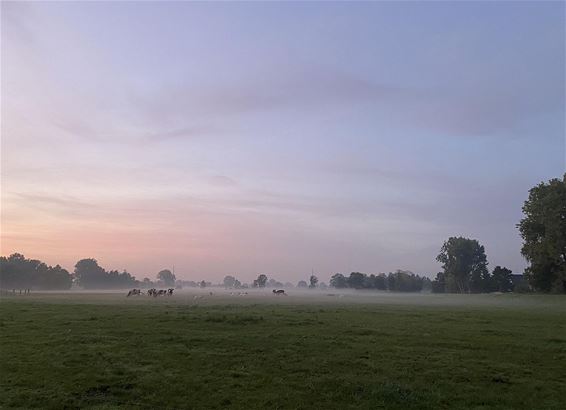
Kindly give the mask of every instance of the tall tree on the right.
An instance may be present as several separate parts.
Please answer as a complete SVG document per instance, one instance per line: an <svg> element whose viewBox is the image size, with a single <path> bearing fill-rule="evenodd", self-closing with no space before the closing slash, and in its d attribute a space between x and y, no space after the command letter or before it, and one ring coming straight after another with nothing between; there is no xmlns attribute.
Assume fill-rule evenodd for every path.
<svg viewBox="0 0 566 410"><path fill-rule="evenodd" d="M529 191L529 196L522 208L524 217L517 226L524 241L521 252L531 265L526 269L525 275L531 286L536 290L547 292L566 293L566 173L562 179L552 179L546 183L542 182Z"/></svg>

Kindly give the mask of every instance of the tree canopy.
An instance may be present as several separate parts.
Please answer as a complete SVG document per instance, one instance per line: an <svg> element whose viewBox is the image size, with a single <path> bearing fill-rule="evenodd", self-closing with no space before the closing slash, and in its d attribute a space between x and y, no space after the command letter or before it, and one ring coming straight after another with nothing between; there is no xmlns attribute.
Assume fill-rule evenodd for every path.
<svg viewBox="0 0 566 410"><path fill-rule="evenodd" d="M0 285L5 289L16 288L51 290L63 290L71 288L72 284L72 277L68 271L57 265L55 267L49 266L39 260L27 259L23 254L15 253L7 257L0 257Z"/></svg>
<svg viewBox="0 0 566 410"><path fill-rule="evenodd" d="M78 261L75 266L74 275L77 284L86 289L100 289L123 288L138 286L139 282L131 274L126 271L120 272L114 270L106 272L104 268L99 266L97 260L92 258L89 258Z"/></svg>
<svg viewBox="0 0 566 410"><path fill-rule="evenodd" d="M562 179L553 179L545 183L541 183L529 190L529 195L522 208L524 216L518 225L523 241L521 252L530 264L524 273L533 289L545 292L566 292L566 173Z"/></svg>
<svg viewBox="0 0 566 410"><path fill-rule="evenodd" d="M264 288L266 285L268 279L266 275L261 273L253 283L254 287Z"/></svg>
<svg viewBox="0 0 566 410"><path fill-rule="evenodd" d="M387 275L383 273L377 275L373 274L369 275L358 272L353 272L347 277L340 273L333 275L330 281L330 286L338 289L345 288L362 289L385 290L401 292L419 292L426 288L430 290L430 279L417 275L409 271L398 270Z"/></svg>
<svg viewBox="0 0 566 410"><path fill-rule="evenodd" d="M163 282L165 286L174 286L175 284L176 278L174 274L169 270L165 269L158 272L157 277L158 281Z"/></svg>
<svg viewBox="0 0 566 410"><path fill-rule="evenodd" d="M309 279L310 285L309 283L309 288L313 289L316 288L319 280L318 280L317 276L313 275L311 275Z"/></svg>
<svg viewBox="0 0 566 410"><path fill-rule="evenodd" d="M484 291L489 273L487 269L487 259L484 248L477 240L460 237L450 237L443 245L437 259L442 265L447 291L462 293L471 291L476 292Z"/></svg>
<svg viewBox="0 0 566 410"><path fill-rule="evenodd" d="M223 284L225 288L231 288L235 287L236 279L234 276L228 275L226 276L225 276L223 280Z"/></svg>

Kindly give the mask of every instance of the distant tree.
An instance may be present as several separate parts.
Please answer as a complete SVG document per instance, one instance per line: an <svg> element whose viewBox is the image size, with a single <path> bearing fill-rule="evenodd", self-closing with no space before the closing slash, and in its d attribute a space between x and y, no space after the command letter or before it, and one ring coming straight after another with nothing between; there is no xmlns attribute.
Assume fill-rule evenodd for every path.
<svg viewBox="0 0 566 410"><path fill-rule="evenodd" d="M321 282L318 286L320 290L325 290L329 287L328 286L325 282Z"/></svg>
<svg viewBox="0 0 566 410"><path fill-rule="evenodd" d="M352 272L349 277L348 280L348 287L356 289L361 289L363 288L364 280L364 274L359 272Z"/></svg>
<svg viewBox="0 0 566 410"><path fill-rule="evenodd" d="M435 279L432 282L432 292L435 293L444 293L445 291L445 276L444 272L438 272Z"/></svg>
<svg viewBox="0 0 566 410"><path fill-rule="evenodd" d="M486 269L482 271L476 271L471 274L470 279L470 291L474 293L480 293L491 292L493 289L492 280L491 276L489 272L486 267Z"/></svg>
<svg viewBox="0 0 566 410"><path fill-rule="evenodd" d="M236 279L235 277L228 275L224 277L223 284L225 288L233 288L235 287Z"/></svg>
<svg viewBox="0 0 566 410"><path fill-rule="evenodd" d="M268 279L266 275L264 274L259 274L256 280L257 284L257 287L262 288L264 288L266 285Z"/></svg>
<svg viewBox="0 0 566 410"><path fill-rule="evenodd" d="M566 292L566 173L562 179L552 179L546 183L541 183L530 190L528 198L525 202L522 209L524 216L518 225L523 241L521 252L530 264L525 273L526 278L534 289L545 292Z"/></svg>
<svg viewBox="0 0 566 410"><path fill-rule="evenodd" d="M390 291L405 292L420 292L423 287L423 278L409 271L398 270L393 273L389 273L387 280L388 288Z"/></svg>
<svg viewBox="0 0 566 410"><path fill-rule="evenodd" d="M512 271L504 267L496 266L493 271L491 277L492 284L493 290L501 292L511 292L513 289L512 275Z"/></svg>
<svg viewBox="0 0 566 410"><path fill-rule="evenodd" d="M334 275L333 275L330 280L330 286L331 286L337 289L346 288L348 287L348 281L346 277L342 274L338 273Z"/></svg>
<svg viewBox="0 0 566 410"><path fill-rule="evenodd" d="M427 277L423 277L422 280L422 292L428 293L432 292L432 281Z"/></svg>
<svg viewBox="0 0 566 410"><path fill-rule="evenodd" d="M207 286L207 281L206 283L203 279L199 284L200 288L206 288Z"/></svg>
<svg viewBox="0 0 566 410"><path fill-rule="evenodd" d="M374 287L379 290L386 290L387 288L387 286L386 277L384 273L381 273L375 277L374 282Z"/></svg>
<svg viewBox="0 0 566 410"><path fill-rule="evenodd" d="M300 288L307 288L308 286L307 282L303 280L302 280L298 282L297 287Z"/></svg>
<svg viewBox="0 0 566 410"><path fill-rule="evenodd" d="M474 280L474 287L482 277L488 276L487 265L488 265L484 247L480 245L478 241L461 237L451 237L442 246L440 253L437 257L437 261L441 263L443 268L445 277L447 290L461 293L470 292L472 277Z"/></svg>
<svg viewBox="0 0 566 410"><path fill-rule="evenodd" d="M273 288L282 288L284 284L272 278L270 279L269 279L266 285L266 287Z"/></svg>
<svg viewBox="0 0 566 410"><path fill-rule="evenodd" d="M165 286L174 286L175 284L176 279L174 274L169 270L165 269L158 272L157 276L157 280L163 282Z"/></svg>
<svg viewBox="0 0 566 410"><path fill-rule="evenodd" d="M54 267L48 266L44 263L38 260L28 259L23 255L16 253L6 257L0 257L0 287L5 288L33 289L60 290L69 289L72 284L72 277L67 270L58 265Z"/></svg>
<svg viewBox="0 0 566 410"><path fill-rule="evenodd" d="M46 290L61 290L70 289L72 285L72 277L70 273L59 265L53 267L42 264L46 268L41 275L36 278L35 283L38 288Z"/></svg>
<svg viewBox="0 0 566 410"><path fill-rule="evenodd" d="M309 287L309 288L313 289L317 287L318 279L315 275L311 275L309 279L310 282Z"/></svg>
<svg viewBox="0 0 566 410"><path fill-rule="evenodd" d="M74 277L78 285L86 289L103 288L107 287L106 280L106 273L104 269L98 265L97 259L87 258L78 261L75 266L74 273Z"/></svg>
<svg viewBox="0 0 566 410"><path fill-rule="evenodd" d="M236 289L240 289L242 286L242 284L237 278L234 282L233 287Z"/></svg>

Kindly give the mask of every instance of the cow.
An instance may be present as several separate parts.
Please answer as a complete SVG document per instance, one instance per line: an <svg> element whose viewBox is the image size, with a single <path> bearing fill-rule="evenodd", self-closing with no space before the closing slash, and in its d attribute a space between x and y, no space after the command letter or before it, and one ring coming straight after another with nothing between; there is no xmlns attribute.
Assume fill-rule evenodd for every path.
<svg viewBox="0 0 566 410"><path fill-rule="evenodd" d="M287 295L283 289L278 289L280 290L273 289L273 293L278 296L281 295L287 296Z"/></svg>
<svg viewBox="0 0 566 410"><path fill-rule="evenodd" d="M141 295L142 293L141 294L141 289L133 289L128 292L127 297L137 295Z"/></svg>
<svg viewBox="0 0 566 410"><path fill-rule="evenodd" d="M173 294L174 288L169 288L167 291L167 295L170 296L174 295Z"/></svg>

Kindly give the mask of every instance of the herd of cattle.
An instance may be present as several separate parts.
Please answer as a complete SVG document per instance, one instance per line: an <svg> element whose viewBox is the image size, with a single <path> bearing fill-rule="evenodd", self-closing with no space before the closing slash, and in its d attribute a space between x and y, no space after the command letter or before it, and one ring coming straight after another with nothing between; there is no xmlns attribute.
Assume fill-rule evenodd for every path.
<svg viewBox="0 0 566 410"><path fill-rule="evenodd" d="M149 296L157 297L158 296L172 296L173 294L174 289L173 288L158 290L154 288L148 290L146 294ZM140 289L133 289L128 292L127 297L131 296L135 296L144 295L144 292Z"/></svg>
<svg viewBox="0 0 566 410"><path fill-rule="evenodd" d="M174 288L164 289L158 290L154 288L147 290L147 293L145 293L140 289L133 289L128 292L127 297L134 296L138 296L146 294L149 296L157 297L158 296L173 296ZM273 289L272 293L278 296L281 295L288 296L283 289L277 290ZM236 292L238 293L231 292L230 295L236 295L240 296L247 295L247 292ZM214 295L211 291L209 295Z"/></svg>

